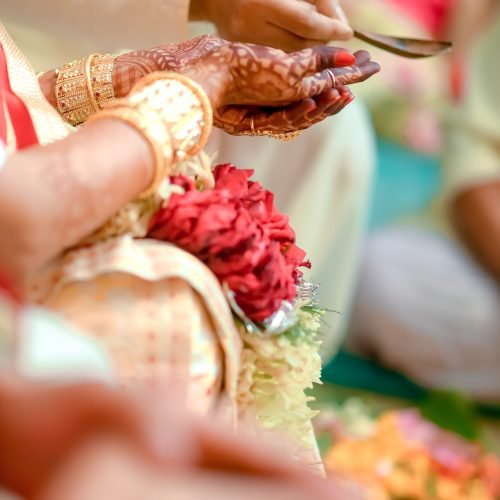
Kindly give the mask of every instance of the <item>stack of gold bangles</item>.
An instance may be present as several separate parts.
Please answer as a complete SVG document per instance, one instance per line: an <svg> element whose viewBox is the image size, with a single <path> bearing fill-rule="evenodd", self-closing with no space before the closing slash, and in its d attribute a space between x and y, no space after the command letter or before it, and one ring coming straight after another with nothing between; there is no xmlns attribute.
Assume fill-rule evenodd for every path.
<svg viewBox="0 0 500 500"><path fill-rule="evenodd" d="M58 110L65 120L75 126L84 122L103 107L105 103L114 98L114 91L112 78L115 56L110 54L93 54L85 58L68 63L57 70L56 95Z"/></svg>

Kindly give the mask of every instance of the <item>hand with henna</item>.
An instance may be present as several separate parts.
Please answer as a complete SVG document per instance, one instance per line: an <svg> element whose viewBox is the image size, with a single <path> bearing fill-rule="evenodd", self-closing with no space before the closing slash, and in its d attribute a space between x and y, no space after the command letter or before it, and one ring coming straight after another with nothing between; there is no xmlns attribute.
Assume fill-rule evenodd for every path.
<svg viewBox="0 0 500 500"><path fill-rule="evenodd" d="M347 84L363 81L379 70L377 65L370 60L370 54L365 51L360 51L354 54L356 61L355 65L351 67L338 67L330 70L335 78L335 87L325 90L316 96L305 98L288 106L279 109L268 107L239 106L235 105L222 107L214 113L214 125L233 135L243 134L255 130L264 130L279 134L306 129L341 111L355 98L347 86Z"/></svg>
<svg viewBox="0 0 500 500"><path fill-rule="evenodd" d="M371 61L368 52L358 53L359 63L354 55L344 49L325 46L320 46L291 53L286 53L278 49L256 45L239 43L227 43L214 51L203 56L198 61L178 70L203 86L209 97L215 111L223 106L240 105L279 108L293 104L304 99L319 96L322 92L338 86L364 81L380 70L377 63Z"/></svg>
<svg viewBox="0 0 500 500"><path fill-rule="evenodd" d="M332 68L335 79L335 87L364 81L380 69L378 65L371 60L367 51L360 51L354 56L344 49L320 46L290 54L286 54L280 50L250 44L232 43L217 36L205 35L179 43L161 46L150 49L124 54L116 58L113 79L113 83L116 97L126 96L140 79L150 73L158 71L169 71L194 74L194 68L208 77L223 70L228 63L233 66L236 80L245 80L247 70L244 66L251 66L248 77L266 79L264 68L268 65L274 65L272 69L275 73L283 68L291 73L296 70L305 72L321 62L325 68ZM293 78L297 79L297 75L288 74L288 85L293 84ZM327 84L333 79L324 73L323 84ZM275 96L282 98L279 87L275 92ZM272 106L276 106L274 98L268 103ZM200 66L215 65L209 70ZM282 63L275 65L281 59ZM238 97L237 104L241 104Z"/></svg>
<svg viewBox="0 0 500 500"><path fill-rule="evenodd" d="M212 52L207 51L199 59L176 69L202 84L210 98L214 111L214 124L229 133L238 134L260 130L282 133L305 129L342 110L354 98L346 85L363 81L379 71L379 65L372 61L368 52L360 51L353 55L343 49L328 47L316 47L289 54L279 50L256 45L225 42Z"/></svg>
<svg viewBox="0 0 500 500"><path fill-rule="evenodd" d="M168 45L121 55L115 61L113 80L116 98L126 96L143 76L156 71L173 71L185 74L199 83L208 94L214 111L215 125L232 134L237 134L251 131L253 122L254 127L282 133L304 129L338 112L354 98L345 86L366 80L380 69L365 50L354 55L343 49L324 46L315 47L291 53L263 46L230 42L215 36L202 36L179 44ZM55 105L55 75L47 73L40 82L49 100Z"/></svg>

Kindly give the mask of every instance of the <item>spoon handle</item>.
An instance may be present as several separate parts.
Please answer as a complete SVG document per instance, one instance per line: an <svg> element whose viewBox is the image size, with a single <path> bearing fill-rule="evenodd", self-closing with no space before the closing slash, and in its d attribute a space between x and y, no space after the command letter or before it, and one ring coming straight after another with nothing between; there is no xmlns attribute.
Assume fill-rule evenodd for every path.
<svg viewBox="0 0 500 500"><path fill-rule="evenodd" d="M409 58L421 58L435 56L446 52L451 49L451 43L438 41L415 39L383 35L375 33L371 33L358 30L354 30L354 36L359 39L379 48L398 55Z"/></svg>

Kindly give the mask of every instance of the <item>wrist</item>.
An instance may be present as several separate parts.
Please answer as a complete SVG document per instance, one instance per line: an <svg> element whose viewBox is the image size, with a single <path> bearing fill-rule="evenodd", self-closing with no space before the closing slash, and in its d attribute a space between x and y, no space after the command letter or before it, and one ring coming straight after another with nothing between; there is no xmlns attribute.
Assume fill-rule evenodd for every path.
<svg viewBox="0 0 500 500"><path fill-rule="evenodd" d="M114 91L117 98L126 97L137 83L146 75L160 70L156 61L152 53L153 49L127 53L121 55L116 58L113 70L112 79Z"/></svg>
<svg viewBox="0 0 500 500"><path fill-rule="evenodd" d="M38 81L43 94L47 101L57 110L56 88L57 78L56 71L52 70L53 71L48 71L42 74L38 77Z"/></svg>
<svg viewBox="0 0 500 500"><path fill-rule="evenodd" d="M209 65L207 64L191 66L182 69L181 73L189 78L199 85L203 89L209 100L212 108L214 111L224 104L224 97L227 93L229 87L230 77L229 71L223 69L219 70L215 73L208 69Z"/></svg>

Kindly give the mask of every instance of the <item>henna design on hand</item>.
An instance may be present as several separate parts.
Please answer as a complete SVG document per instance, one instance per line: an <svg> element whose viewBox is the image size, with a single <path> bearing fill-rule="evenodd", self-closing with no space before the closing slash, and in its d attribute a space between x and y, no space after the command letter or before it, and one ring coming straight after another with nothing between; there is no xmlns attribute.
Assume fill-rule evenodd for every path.
<svg viewBox="0 0 500 500"><path fill-rule="evenodd" d="M256 104L268 106L275 106L287 104L306 98L318 95L327 87L326 79L312 78L313 75L327 68L341 67L356 63L353 55L343 49L323 46L311 48L288 54L277 49L248 44L235 43L223 48L226 53L231 52L227 58L233 83L233 87L229 89L224 99L224 104Z"/></svg>
<svg viewBox="0 0 500 500"><path fill-rule="evenodd" d="M203 58L197 64L184 68L183 72L203 86L211 99L214 109L218 109L221 105L254 105L276 107L284 106L302 99L318 95L324 90L331 87L331 79L319 74L323 69L354 65L356 61L354 56L343 49L323 46L288 54L280 50L256 45L239 43L230 43Z"/></svg>
<svg viewBox="0 0 500 500"><path fill-rule="evenodd" d="M113 74L113 84L116 97L122 97L128 95L136 83L147 74L157 71L173 71L180 72L186 66L191 65L208 54L229 43L220 37L205 35L179 43L164 45L150 49L135 51L118 56L115 61L115 66Z"/></svg>
<svg viewBox="0 0 500 500"><path fill-rule="evenodd" d="M338 113L354 99L352 94L346 85L360 82L365 80L380 70L379 65L372 61L369 53L365 51L355 53L355 65L346 67L328 68L335 78L334 82L326 70L308 78L319 82L309 86L311 95L287 107L265 109L248 106L225 106L215 112L214 117L214 125L231 134L249 133L252 129L252 118L254 129L267 130L279 133L291 132L297 130L302 130L319 122L328 117ZM331 105L327 110L322 111L320 106L327 98ZM302 118L291 119L291 113L303 112ZM326 88L315 97L314 94L318 88ZM336 85L335 93L330 91L332 84Z"/></svg>
<svg viewBox="0 0 500 500"><path fill-rule="evenodd" d="M117 58L114 79L116 96L121 96L129 93L136 81L146 74L155 71L175 71L185 74L203 86L214 107L215 125L232 134L247 132L251 129L251 125L280 133L304 129L342 110L353 98L346 85L363 81L379 71L379 66L371 60L368 52L361 51L353 55L343 49L324 46L315 47L288 54L280 50L251 44L232 43L215 36L203 36L184 42L126 54ZM332 92L332 85L338 88Z"/></svg>
<svg viewBox="0 0 500 500"><path fill-rule="evenodd" d="M228 106L221 109L214 115L214 125L233 135L240 135L255 130L264 130L276 133L286 133L306 129L338 113L348 105L354 98L348 87L344 86L337 88L329 89L312 98L307 98L282 108L265 108L241 106Z"/></svg>

